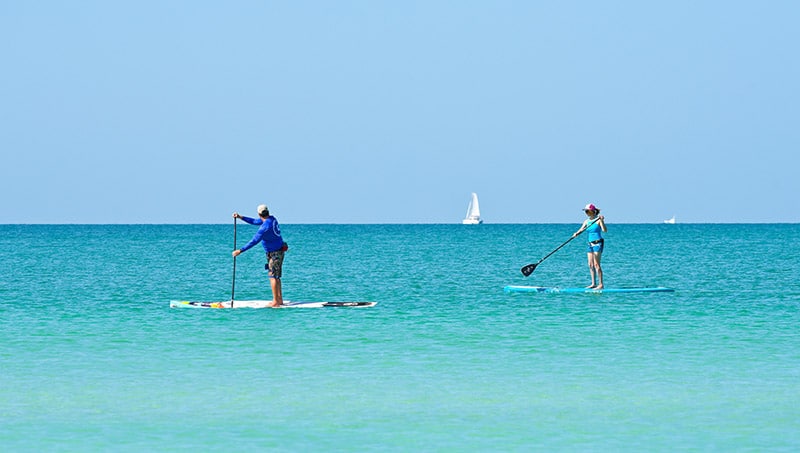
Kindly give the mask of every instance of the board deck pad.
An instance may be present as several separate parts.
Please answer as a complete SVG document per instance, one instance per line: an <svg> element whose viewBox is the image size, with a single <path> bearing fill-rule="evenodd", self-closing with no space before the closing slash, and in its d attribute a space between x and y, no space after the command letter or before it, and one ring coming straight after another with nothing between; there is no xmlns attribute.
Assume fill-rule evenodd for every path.
<svg viewBox="0 0 800 453"><path fill-rule="evenodd" d="M272 301L266 300L233 301L233 307L231 307L231 301L220 301L216 302L206 301L186 301L172 300L170 303L170 308L211 308L215 309L246 308L273 308L268 306ZM318 302L300 301L285 301L283 305L276 308L313 308L336 307L371 307L377 305L377 302L354 301L322 301Z"/></svg>
<svg viewBox="0 0 800 453"><path fill-rule="evenodd" d="M509 285L504 288L505 292L545 293L588 293L592 294L609 293L662 292L674 292L674 289L665 287L643 287L621 288L606 288L602 289L586 288L565 288L553 287L527 286Z"/></svg>

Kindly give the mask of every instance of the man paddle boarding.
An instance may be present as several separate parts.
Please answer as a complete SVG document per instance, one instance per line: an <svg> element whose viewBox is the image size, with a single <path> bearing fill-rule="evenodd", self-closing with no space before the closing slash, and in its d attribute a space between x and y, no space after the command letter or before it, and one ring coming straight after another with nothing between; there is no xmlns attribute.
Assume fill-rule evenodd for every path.
<svg viewBox="0 0 800 453"><path fill-rule="evenodd" d="M604 248L604 240L602 236L602 232L607 232L607 228L604 222L604 217L599 215L600 210L591 203L585 206L584 211L588 217L583 223L581 227L572 236L573 238L585 231L588 233L588 250L587 248L588 264L591 275L591 285L586 288L603 289L603 272L601 266L601 259Z"/></svg>
<svg viewBox="0 0 800 453"><path fill-rule="evenodd" d="M241 215L236 211L232 216L252 225L260 225L259 229L251 240L244 246L232 252L233 258L261 242L267 256L267 269L273 297L270 307L278 307L283 305L281 279L284 254L288 249L288 245L283 240L277 219L271 215L266 205L257 206L258 219L251 218Z"/></svg>

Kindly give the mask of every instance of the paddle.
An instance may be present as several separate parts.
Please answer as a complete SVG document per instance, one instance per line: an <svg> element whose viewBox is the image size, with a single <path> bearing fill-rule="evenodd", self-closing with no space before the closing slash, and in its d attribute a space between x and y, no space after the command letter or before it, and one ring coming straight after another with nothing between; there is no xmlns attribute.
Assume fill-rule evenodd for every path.
<svg viewBox="0 0 800 453"><path fill-rule="evenodd" d="M234 301L235 285L236 263L236 258L234 255L233 260L233 275L232 279L231 302L231 308L233 308ZM235 250L237 249L236 238L237 234L236 233L237 218L234 216L234 234L233 249Z"/></svg>
<svg viewBox="0 0 800 453"><path fill-rule="evenodd" d="M577 237L579 235L574 235L555 249L542 258L535 264L529 264L521 268L521 271L524 276L527 277L535 270L537 266L550 256L563 247L568 243ZM587 225L587 228L599 220L599 215L597 218Z"/></svg>

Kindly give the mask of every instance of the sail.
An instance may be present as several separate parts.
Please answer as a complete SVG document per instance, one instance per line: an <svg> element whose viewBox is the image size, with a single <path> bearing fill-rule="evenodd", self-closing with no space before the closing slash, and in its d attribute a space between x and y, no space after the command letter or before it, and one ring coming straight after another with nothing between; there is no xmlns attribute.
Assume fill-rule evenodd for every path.
<svg viewBox="0 0 800 453"><path fill-rule="evenodd" d="M469 218L476 219L480 219L480 212L478 198L476 193L471 193L471 200L467 216Z"/></svg>
<svg viewBox="0 0 800 453"><path fill-rule="evenodd" d="M482 223L482 220L480 218L480 210L479 205L478 198L476 193L472 193L470 203L469 203L465 219L461 222L464 224L475 224Z"/></svg>

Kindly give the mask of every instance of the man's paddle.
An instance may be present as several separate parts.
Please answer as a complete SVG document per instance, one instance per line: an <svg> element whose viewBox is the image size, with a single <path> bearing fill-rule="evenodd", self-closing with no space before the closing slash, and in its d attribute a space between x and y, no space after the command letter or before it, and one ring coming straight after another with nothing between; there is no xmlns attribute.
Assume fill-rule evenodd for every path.
<svg viewBox="0 0 800 453"><path fill-rule="evenodd" d="M563 247L568 243L577 237L578 235L576 234L552 251L542 258L535 264L529 264L521 268L521 271L524 276L527 277L535 270L537 266L550 256ZM598 218L593 221L586 226L587 228L599 220L599 215Z"/></svg>
<svg viewBox="0 0 800 453"><path fill-rule="evenodd" d="M232 279L231 302L231 308L233 308L234 301L235 285L236 263L236 258L234 255L233 260L233 274ZM233 249L237 251L236 236L237 236L236 231L237 219L238 218L234 217L234 234Z"/></svg>

